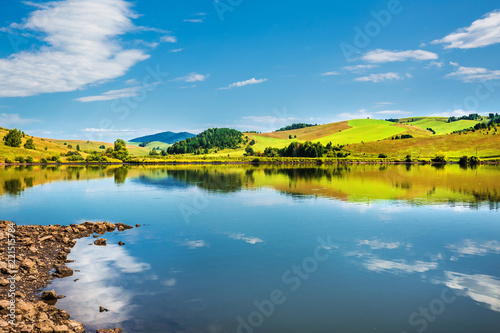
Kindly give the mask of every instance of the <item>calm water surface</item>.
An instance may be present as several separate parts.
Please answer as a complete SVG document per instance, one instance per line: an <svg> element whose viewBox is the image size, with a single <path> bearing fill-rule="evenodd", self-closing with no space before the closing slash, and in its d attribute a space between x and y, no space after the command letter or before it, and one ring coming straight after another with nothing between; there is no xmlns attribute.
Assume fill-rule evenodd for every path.
<svg viewBox="0 0 500 333"><path fill-rule="evenodd" d="M49 288L68 297L58 301L58 306L70 312L72 318L87 323L87 329L121 326L126 332L482 332L500 332L500 167L482 166L475 169L463 169L454 165L437 168L430 166L304 166L300 167L230 166L0 168L0 218L23 224L68 224L89 221L105 221L143 224L141 228L106 235L108 247L92 246L93 238L80 239L70 255L75 276L55 281ZM110 309L106 314L97 312L100 305ZM118 241L126 242L125 246L116 245Z"/></svg>

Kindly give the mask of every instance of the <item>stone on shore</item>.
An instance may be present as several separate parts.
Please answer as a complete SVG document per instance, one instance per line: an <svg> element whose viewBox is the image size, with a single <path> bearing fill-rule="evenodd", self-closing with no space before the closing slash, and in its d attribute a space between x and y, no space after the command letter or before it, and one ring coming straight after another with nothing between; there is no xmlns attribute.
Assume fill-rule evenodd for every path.
<svg viewBox="0 0 500 333"><path fill-rule="evenodd" d="M94 242L95 245L100 246L106 246L106 239L104 238L98 238L100 239L96 239Z"/></svg>

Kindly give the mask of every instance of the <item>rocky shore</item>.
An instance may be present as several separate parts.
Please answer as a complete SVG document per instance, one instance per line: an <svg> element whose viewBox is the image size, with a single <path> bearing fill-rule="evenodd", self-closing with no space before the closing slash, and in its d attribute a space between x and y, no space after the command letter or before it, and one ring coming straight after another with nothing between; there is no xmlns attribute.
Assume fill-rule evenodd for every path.
<svg viewBox="0 0 500 333"><path fill-rule="evenodd" d="M64 297L52 291L45 292L40 296L41 292L53 278L60 278L73 275L73 270L65 265L70 262L67 257L77 239L93 235L99 237L95 241L95 245L106 245L106 240L99 236L112 231L123 231L133 227L120 223L115 224L107 222L86 222L80 225L74 224L67 226L56 225L42 226L19 226L7 221L0 221L0 333L10 332L73 333L82 333L86 332L83 324L70 319L70 315L66 311L58 309L55 305L58 298ZM118 328L113 329L99 329L96 333L117 333L123 331Z"/></svg>

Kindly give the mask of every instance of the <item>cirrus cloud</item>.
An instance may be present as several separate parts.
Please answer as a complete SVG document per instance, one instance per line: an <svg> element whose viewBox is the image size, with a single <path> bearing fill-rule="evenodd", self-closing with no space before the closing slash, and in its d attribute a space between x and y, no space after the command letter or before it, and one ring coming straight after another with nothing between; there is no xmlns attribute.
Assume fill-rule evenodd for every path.
<svg viewBox="0 0 500 333"><path fill-rule="evenodd" d="M397 62L411 60L434 60L438 59L438 55L429 51L419 50L395 51L386 50L379 49L366 53L362 58L363 60L374 63L378 63Z"/></svg>
<svg viewBox="0 0 500 333"><path fill-rule="evenodd" d="M237 82L233 83L226 87L218 88L221 90L225 90L230 89L234 87L242 87L248 85L263 83L269 80L265 78L263 79L257 79L253 78L251 79Z"/></svg>
<svg viewBox="0 0 500 333"><path fill-rule="evenodd" d="M401 76L397 73L391 72L387 73L371 74L370 75L362 77L356 78L355 81L364 82L372 82L376 83L385 81L400 80L404 79L405 78L412 78L411 74L408 73L403 76Z"/></svg>

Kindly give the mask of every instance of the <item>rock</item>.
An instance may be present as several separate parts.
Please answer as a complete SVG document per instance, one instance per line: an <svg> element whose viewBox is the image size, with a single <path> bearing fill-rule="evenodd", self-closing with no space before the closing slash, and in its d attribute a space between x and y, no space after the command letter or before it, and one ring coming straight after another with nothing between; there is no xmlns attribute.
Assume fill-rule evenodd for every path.
<svg viewBox="0 0 500 333"><path fill-rule="evenodd" d="M141 226L141 224L137 224L135 225L137 228Z"/></svg>
<svg viewBox="0 0 500 333"><path fill-rule="evenodd" d="M54 331L54 329L52 325L48 322L40 322L35 325L36 329L37 327L39 331L41 333L53 333Z"/></svg>
<svg viewBox="0 0 500 333"><path fill-rule="evenodd" d="M10 302L7 300L0 300L0 310L3 310L9 307L10 306Z"/></svg>
<svg viewBox="0 0 500 333"><path fill-rule="evenodd" d="M98 235L93 235L93 238L98 238L100 236Z"/></svg>
<svg viewBox="0 0 500 333"><path fill-rule="evenodd" d="M98 333L120 333L124 332L119 328L116 328L114 329L99 329L95 332Z"/></svg>
<svg viewBox="0 0 500 333"><path fill-rule="evenodd" d="M39 241L40 243L45 241L48 240L54 240L54 237L51 235L47 236L46 236L39 239Z"/></svg>
<svg viewBox="0 0 500 333"><path fill-rule="evenodd" d="M108 312L109 310L101 306L99 306L99 312Z"/></svg>
<svg viewBox="0 0 500 333"><path fill-rule="evenodd" d="M59 326L54 327L54 333L69 333L69 330L67 326L65 325L57 325Z"/></svg>
<svg viewBox="0 0 500 333"><path fill-rule="evenodd" d="M122 246L126 244L125 243L121 241L120 242L119 240L118 245Z"/></svg>
<svg viewBox="0 0 500 333"><path fill-rule="evenodd" d="M21 264L21 267L27 269L28 271L34 268L35 264L35 262L29 259L25 259Z"/></svg>
<svg viewBox="0 0 500 333"><path fill-rule="evenodd" d="M105 225L108 232L111 232L115 230L116 229L116 225L112 223L108 222L104 222L104 226Z"/></svg>
<svg viewBox="0 0 500 333"><path fill-rule="evenodd" d="M56 268L56 272L55 274L62 277L71 276L73 275L73 269L70 268L64 265L61 265Z"/></svg>
<svg viewBox="0 0 500 333"><path fill-rule="evenodd" d="M118 225L118 231L120 231L120 232L125 230L125 228L124 227L120 225L119 227Z"/></svg>
<svg viewBox="0 0 500 333"><path fill-rule="evenodd" d="M8 286L6 285L10 284L9 280L8 280L4 278L0 278L0 286Z"/></svg>
<svg viewBox="0 0 500 333"><path fill-rule="evenodd" d="M56 300L57 298L57 296L54 290L50 291L44 291L42 294L41 298L44 300Z"/></svg>
<svg viewBox="0 0 500 333"><path fill-rule="evenodd" d="M105 238L101 238L94 241L95 246L96 245L101 246L106 246L106 240Z"/></svg>

